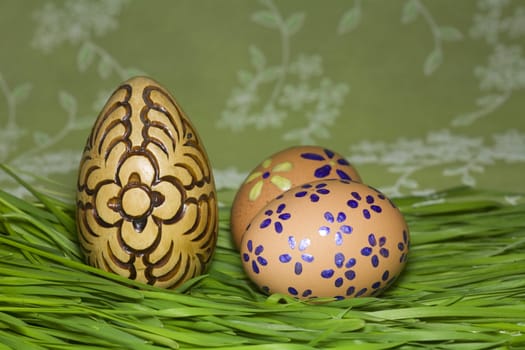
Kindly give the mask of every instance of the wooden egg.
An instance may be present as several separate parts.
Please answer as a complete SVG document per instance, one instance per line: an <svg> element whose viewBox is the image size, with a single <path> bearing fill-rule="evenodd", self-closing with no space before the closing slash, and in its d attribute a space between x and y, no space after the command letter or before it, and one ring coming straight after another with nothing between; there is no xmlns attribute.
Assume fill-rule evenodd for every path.
<svg viewBox="0 0 525 350"><path fill-rule="evenodd" d="M80 162L77 192L77 224L80 244L88 264L141 282L165 288L173 288L205 271L215 249L218 229L218 213L216 192L211 168L203 145L194 127L169 92L153 80L145 77L135 77L121 84L110 97L96 120L89 136Z"/></svg>

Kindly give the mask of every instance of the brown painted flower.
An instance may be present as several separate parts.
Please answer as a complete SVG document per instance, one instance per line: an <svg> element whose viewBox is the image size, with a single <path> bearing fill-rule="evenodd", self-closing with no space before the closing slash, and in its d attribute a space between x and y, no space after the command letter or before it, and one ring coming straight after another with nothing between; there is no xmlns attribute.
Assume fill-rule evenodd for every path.
<svg viewBox="0 0 525 350"><path fill-rule="evenodd" d="M113 181L106 181L97 191L95 200L99 222L103 226L119 226L119 235L126 248L136 253L150 249L159 238L160 226L164 223L172 223L183 209L181 191L177 180L172 176L160 177L158 172L151 159L145 154L133 154L122 163Z"/></svg>

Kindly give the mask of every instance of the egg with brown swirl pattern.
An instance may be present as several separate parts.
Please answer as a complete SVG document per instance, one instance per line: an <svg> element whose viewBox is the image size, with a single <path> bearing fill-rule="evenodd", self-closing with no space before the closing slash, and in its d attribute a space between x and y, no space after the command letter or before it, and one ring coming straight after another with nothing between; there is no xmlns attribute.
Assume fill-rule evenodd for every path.
<svg viewBox="0 0 525 350"><path fill-rule="evenodd" d="M170 93L157 82L147 77L134 77L122 83L109 98L95 122L88 138L80 163L77 188L77 205L76 214L79 242L88 264L144 283L165 288L174 288L186 281L205 272L215 249L218 229L218 212L216 191L211 167L204 147L195 128Z"/></svg>

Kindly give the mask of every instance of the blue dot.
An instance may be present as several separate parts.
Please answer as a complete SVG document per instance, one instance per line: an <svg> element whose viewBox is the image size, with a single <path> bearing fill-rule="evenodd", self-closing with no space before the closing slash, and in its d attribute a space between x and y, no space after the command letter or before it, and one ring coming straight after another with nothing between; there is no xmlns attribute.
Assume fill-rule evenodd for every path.
<svg viewBox="0 0 525 350"><path fill-rule="evenodd" d="M340 228L342 232L346 234L350 234L352 231L352 227L348 225L342 225Z"/></svg>
<svg viewBox="0 0 525 350"><path fill-rule="evenodd" d="M258 258L257 256L257 260L262 266L266 266L268 263L266 259L260 256Z"/></svg>
<svg viewBox="0 0 525 350"><path fill-rule="evenodd" d="M283 220L287 220L290 219L291 215L290 213L282 213L284 214L280 214L279 217L278 215L279 219Z"/></svg>
<svg viewBox="0 0 525 350"><path fill-rule="evenodd" d="M340 223L346 220L346 216L343 212L339 212L337 216L337 222Z"/></svg>
<svg viewBox="0 0 525 350"><path fill-rule="evenodd" d="M380 287L381 283L381 282L378 281L374 283L373 282L372 287L374 289L378 289Z"/></svg>
<svg viewBox="0 0 525 350"><path fill-rule="evenodd" d="M258 266L255 260L253 261L252 262L252 270L257 274L259 274L260 271Z"/></svg>
<svg viewBox="0 0 525 350"><path fill-rule="evenodd" d="M269 218L267 218L261 222L260 227L262 229L268 227L271 223L271 219Z"/></svg>
<svg viewBox="0 0 525 350"><path fill-rule="evenodd" d="M275 222L274 227L276 232L278 233L282 233L283 231L283 227L281 223L279 222Z"/></svg>
<svg viewBox="0 0 525 350"><path fill-rule="evenodd" d="M370 204L374 203L374 199L371 195L367 195L366 197L366 201L369 205Z"/></svg>
<svg viewBox="0 0 525 350"><path fill-rule="evenodd" d="M349 280L353 280L356 276L356 273L352 270L347 270L345 273L345 277Z"/></svg>
<svg viewBox="0 0 525 350"><path fill-rule="evenodd" d="M327 189L320 189L316 191L318 193L324 195L328 194L331 192Z"/></svg>
<svg viewBox="0 0 525 350"><path fill-rule="evenodd" d="M283 254L279 256L279 261L283 263L287 263L291 261L292 259L291 255L289 254Z"/></svg>
<svg viewBox="0 0 525 350"><path fill-rule="evenodd" d="M343 266L345 258L344 254L340 253L336 253L334 257L334 261L336 266L339 268L341 268Z"/></svg>
<svg viewBox="0 0 525 350"><path fill-rule="evenodd" d="M302 294L303 297L307 297L311 295L312 294L312 290L310 289L306 289Z"/></svg>
<svg viewBox="0 0 525 350"><path fill-rule="evenodd" d="M350 165L350 164L346 159L342 158L341 158L337 160L337 163L341 165Z"/></svg>
<svg viewBox="0 0 525 350"><path fill-rule="evenodd" d="M303 260L304 261L308 263L309 263L313 262L314 258L311 254L302 254L302 256L301 256Z"/></svg>
<svg viewBox="0 0 525 350"><path fill-rule="evenodd" d="M351 177L345 172L339 169L337 169L336 172L338 175L340 179L345 180L351 180Z"/></svg>
<svg viewBox="0 0 525 350"><path fill-rule="evenodd" d="M257 246L255 250L255 254L258 255L262 253L264 249L265 248L261 245L260 245L258 246Z"/></svg>
<svg viewBox="0 0 525 350"><path fill-rule="evenodd" d="M343 238L341 233L340 232L336 232L335 237L335 241L336 245L341 246L343 242Z"/></svg>
<svg viewBox="0 0 525 350"><path fill-rule="evenodd" d="M371 261L373 266L376 267L379 265L379 259L377 255L373 255L375 256L372 256Z"/></svg>
<svg viewBox="0 0 525 350"><path fill-rule="evenodd" d="M334 283L335 287L340 287L343 283L343 278L340 277L336 279Z"/></svg>
<svg viewBox="0 0 525 350"><path fill-rule="evenodd" d="M370 219L371 215L368 209L363 209L363 215L366 219Z"/></svg>
<svg viewBox="0 0 525 350"><path fill-rule="evenodd" d="M347 203L348 206L352 208L357 208L358 206L358 202L355 200L349 200Z"/></svg>
<svg viewBox="0 0 525 350"><path fill-rule="evenodd" d="M330 228L326 226L323 226L319 228L318 231L319 234L324 237L325 236L327 236L330 232Z"/></svg>
<svg viewBox="0 0 525 350"><path fill-rule="evenodd" d="M302 153L301 156L302 158L312 160L314 160L321 161L326 159L322 156L314 153Z"/></svg>
<svg viewBox="0 0 525 350"><path fill-rule="evenodd" d="M314 176L318 178L323 178L329 175L331 170L331 166L329 165L325 165L319 168L314 171Z"/></svg>
<svg viewBox="0 0 525 350"><path fill-rule="evenodd" d="M285 209L286 205L283 203L279 205L276 211L278 213L280 213Z"/></svg>
<svg viewBox="0 0 525 350"><path fill-rule="evenodd" d="M355 287L353 286L351 286L347 289L346 294L348 296L352 295L355 291Z"/></svg>
<svg viewBox="0 0 525 350"><path fill-rule="evenodd" d="M300 262L296 262L294 268L294 272L296 275L300 275L302 272L302 264Z"/></svg>
<svg viewBox="0 0 525 350"><path fill-rule="evenodd" d="M383 282L384 281L388 280L389 276L389 271L387 270L383 273L382 278Z"/></svg>
<svg viewBox="0 0 525 350"><path fill-rule="evenodd" d="M361 197L359 193L357 192L351 192L352 197L353 197L357 200L361 200Z"/></svg>
<svg viewBox="0 0 525 350"><path fill-rule="evenodd" d="M372 252L372 248L368 247L365 247L361 249L361 254L364 256L370 256Z"/></svg>
<svg viewBox="0 0 525 350"><path fill-rule="evenodd" d="M288 239L288 243L291 249L294 249L296 245L296 242L294 236L289 236Z"/></svg>
<svg viewBox="0 0 525 350"><path fill-rule="evenodd" d="M288 290L289 293L295 296L299 295L298 294L298 291L293 287L289 287Z"/></svg>
<svg viewBox="0 0 525 350"><path fill-rule="evenodd" d="M247 253L243 253L243 258L244 262L248 262L250 258L248 254Z"/></svg>
<svg viewBox="0 0 525 350"><path fill-rule="evenodd" d="M320 198L318 195L314 194L313 193L310 197L310 200L313 202L318 202Z"/></svg>
<svg viewBox="0 0 525 350"><path fill-rule="evenodd" d="M253 244L252 240L248 240L247 245L248 251L251 252L253 251Z"/></svg>
<svg viewBox="0 0 525 350"><path fill-rule="evenodd" d="M369 234L368 239L369 244L373 247L374 246L376 246L377 242L374 234Z"/></svg>
<svg viewBox="0 0 525 350"><path fill-rule="evenodd" d="M321 276L324 278L328 279L332 277L334 274L334 270L332 269L326 269L321 272Z"/></svg>
<svg viewBox="0 0 525 350"><path fill-rule="evenodd" d="M383 237L380 237L379 241L379 245L382 246L386 243L386 237L382 236Z"/></svg>
<svg viewBox="0 0 525 350"><path fill-rule="evenodd" d="M262 178L265 179L269 177L270 176L270 172L267 171L263 173Z"/></svg>
<svg viewBox="0 0 525 350"><path fill-rule="evenodd" d="M334 152L330 150L326 149L324 149L325 154L327 155L329 159L333 158L334 154Z"/></svg>
<svg viewBox="0 0 525 350"><path fill-rule="evenodd" d="M325 220L329 222L329 223L333 223L334 222L334 218L333 214L329 212L325 212L324 215Z"/></svg>
<svg viewBox="0 0 525 350"><path fill-rule="evenodd" d="M355 266L356 262L356 259L354 258L350 258L352 259L349 259L345 265L346 268L350 268L354 266Z"/></svg>
<svg viewBox="0 0 525 350"><path fill-rule="evenodd" d="M401 241L397 246L400 251L403 251L405 248L405 246Z"/></svg>
<svg viewBox="0 0 525 350"><path fill-rule="evenodd" d="M308 193L305 191L299 191L301 192L297 192L295 195L295 197L301 198L299 197L303 197Z"/></svg>
<svg viewBox="0 0 525 350"><path fill-rule="evenodd" d="M356 293L356 297L358 297L366 293L368 289L366 288L364 288L362 289Z"/></svg>
<svg viewBox="0 0 525 350"><path fill-rule="evenodd" d="M379 213L383 212L382 211L382 208L381 207L376 205L372 205L371 208L374 212Z"/></svg>
<svg viewBox="0 0 525 350"><path fill-rule="evenodd" d="M389 256L389 252L388 249L384 248L381 248L379 254L380 252L380 255L386 258Z"/></svg>
<svg viewBox="0 0 525 350"><path fill-rule="evenodd" d="M302 239L299 244L299 250L302 251L309 247L311 243L310 239L306 238L304 239Z"/></svg>

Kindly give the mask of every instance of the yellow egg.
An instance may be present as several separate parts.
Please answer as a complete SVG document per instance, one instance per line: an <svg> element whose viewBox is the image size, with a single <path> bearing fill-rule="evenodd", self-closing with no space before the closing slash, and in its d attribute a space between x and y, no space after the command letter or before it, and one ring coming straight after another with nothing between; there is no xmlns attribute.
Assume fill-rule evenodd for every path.
<svg viewBox="0 0 525 350"><path fill-rule="evenodd" d="M175 287L205 271L215 249L218 226L218 214L216 192L211 168L203 145L194 127L169 92L153 80L146 77L135 77L121 84L110 97L95 122L84 149L79 169L77 196L77 224L80 244L88 264L144 283L166 288Z"/></svg>
<svg viewBox="0 0 525 350"><path fill-rule="evenodd" d="M232 205L231 214L231 228L233 240L237 248L239 248L242 237L248 225L257 212L274 198L285 191L300 184L318 180L334 178L345 180L362 181L356 170L343 156L336 152L320 146L294 146L275 153L259 164L247 177L237 192Z"/></svg>
<svg viewBox="0 0 525 350"><path fill-rule="evenodd" d="M243 237L240 250L243 267L252 281L267 293L283 293L302 299L317 297L333 297L339 299L379 294L391 285L401 273L406 263L410 240L408 227L400 211L385 195L373 188L361 183L343 180L330 179L307 183L288 190L271 201L254 217Z"/></svg>

